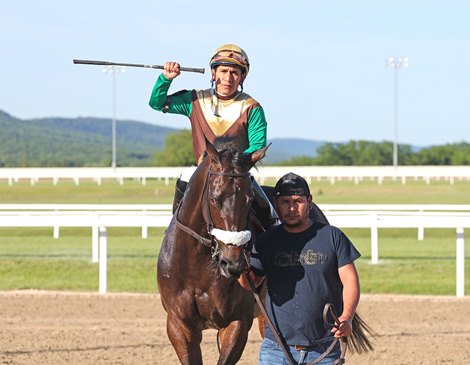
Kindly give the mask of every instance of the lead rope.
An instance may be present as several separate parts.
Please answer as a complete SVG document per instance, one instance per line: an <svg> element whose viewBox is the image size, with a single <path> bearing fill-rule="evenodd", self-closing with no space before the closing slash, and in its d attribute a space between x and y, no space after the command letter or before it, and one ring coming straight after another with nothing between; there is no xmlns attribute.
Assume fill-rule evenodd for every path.
<svg viewBox="0 0 470 365"><path fill-rule="evenodd" d="M324 353L320 355L317 359L307 364L308 365L314 365L318 363L322 360L329 355L336 345L339 340L340 346L341 351L340 356L337 360L334 361L333 365L341 365L345 363L345 356L347 349L347 340L343 337L335 337L333 341ZM334 321L333 327L338 328L342 324L336 314L334 307L331 303L326 303L323 312L323 321L327 324L331 322L327 319L330 314Z"/></svg>
<svg viewBox="0 0 470 365"><path fill-rule="evenodd" d="M295 365L291 355L289 351L288 351L277 330L270 319L266 310L256 289L254 282L254 274L251 270L248 259L245 254L245 258L247 263L246 276L256 301L262 313L266 320L266 322L270 328L278 343L285 355L290 365Z"/></svg>

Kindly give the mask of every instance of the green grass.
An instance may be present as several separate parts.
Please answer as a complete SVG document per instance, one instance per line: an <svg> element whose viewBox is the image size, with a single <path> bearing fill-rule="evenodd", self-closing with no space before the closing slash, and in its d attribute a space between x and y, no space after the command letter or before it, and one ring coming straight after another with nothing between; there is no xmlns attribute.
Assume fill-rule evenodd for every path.
<svg viewBox="0 0 470 365"><path fill-rule="evenodd" d="M451 229L425 229L425 238L421 241L417 240L417 229L379 229L379 263L375 265L371 264L370 230L362 229L344 229L345 233L352 239L362 256L357 262L357 267L361 281L361 289L363 293L389 293L414 294L454 295L456 290L456 231ZM466 263L465 292L470 294L470 246L466 244Z"/></svg>
<svg viewBox="0 0 470 365"><path fill-rule="evenodd" d="M410 180L404 185L399 181L388 180L381 185L372 181L363 181L356 185L352 182L343 180L332 185L324 180L320 183L314 181L310 184L311 190L314 200L319 204L431 204L470 204L470 181L457 181L452 185L445 181L433 181L428 185L422 181L418 181Z"/></svg>
<svg viewBox="0 0 470 365"><path fill-rule="evenodd" d="M386 293L455 295L455 248L456 232L452 229L426 229L424 241L417 240L417 229L379 229L379 265L370 265L370 229L344 229L362 254L357 263L363 293ZM0 290L25 289L69 290L74 291L98 291L98 264L91 263L91 229L61 228L59 239L54 239L52 228L0 228ZM101 186L89 181L81 181L78 187L72 182L61 181L56 187L49 181L41 181L34 186L27 182L16 183L11 186L0 180L0 204L11 203L89 203L116 204L120 203L139 204L170 203L172 199L174 180L167 187L162 181L148 180L144 187L140 182L126 180L123 186L114 181L103 181ZM364 181L356 185L351 181L344 180L332 185L328 181L312 182L311 187L316 202L320 204L371 204L375 203L418 204L470 204L470 182L457 181L452 185L445 181L433 181L428 185L421 181L409 181L403 186L400 181L386 181L380 186L376 182ZM114 292L156 292L156 261L163 235L164 229L149 229L149 239L142 239L140 229L122 228L109 228L108 233L108 290ZM466 293L470 293L470 244L466 244Z"/></svg>
<svg viewBox="0 0 470 365"><path fill-rule="evenodd" d="M60 230L60 236L57 240L52 237L52 229L42 228L23 228L19 230L12 228L1 228L0 233L0 290L23 289L38 289L84 291L94 291L98 289L98 263L91 263L91 229L64 228ZM156 259L163 236L164 228L149 229L147 239L142 239L140 229L130 228L109 228L108 233L108 286L110 291L123 292L152 292L156 290Z"/></svg>
<svg viewBox="0 0 470 365"><path fill-rule="evenodd" d="M0 181L0 204L15 204L54 203L73 204L77 203L100 204L150 204L171 203L173 195L175 181L171 179L169 185L165 185L163 181L148 179L146 185L142 185L140 181L126 180L122 186L117 181L111 180L103 181L100 186L95 182L82 180L77 187L73 181L60 181L57 186L53 186L52 181L41 180L32 187L29 181L23 180L10 186L6 181ZM428 185L422 181L408 180L404 186L400 181L387 180L380 185L375 181L365 180L356 185L351 181L344 179L332 185L329 181L323 180L319 182L315 180L311 182L310 186L315 202L321 204L470 204L470 181L457 181L452 185L444 180L434 180ZM265 185L275 185L275 180L268 180Z"/></svg>
<svg viewBox="0 0 470 365"><path fill-rule="evenodd" d="M27 181L23 180L10 186L4 182L0 182L0 204L82 204L159 204L170 203L172 200L175 181L171 179L169 185L165 185L164 181L148 180L145 186L141 182L132 180L126 180L122 186L115 180L103 181L100 186L96 182L88 181L81 181L77 187L73 181L60 181L55 187L51 181L41 180L33 186Z"/></svg>

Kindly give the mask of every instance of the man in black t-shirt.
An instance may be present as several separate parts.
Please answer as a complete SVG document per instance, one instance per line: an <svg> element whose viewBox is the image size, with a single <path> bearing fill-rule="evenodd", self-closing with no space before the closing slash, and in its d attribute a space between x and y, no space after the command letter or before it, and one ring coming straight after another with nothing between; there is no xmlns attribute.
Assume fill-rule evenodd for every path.
<svg viewBox="0 0 470 365"><path fill-rule="evenodd" d="M266 309L270 318L297 364L305 364L318 358L328 347L336 337L347 336L352 332L352 320L358 304L360 293L359 281L354 262L361 255L342 231L335 227L311 220L308 215L313 203L307 182L301 177L290 172L282 177L275 186L275 205L282 224L259 236L255 243L251 259L251 266L258 285L265 276L267 283ZM289 364L270 327L266 325L263 342L259 353L259 364ZM324 305L328 303L333 304L342 323L338 328L327 328L322 317ZM318 364L332 364L340 355L339 345Z"/></svg>

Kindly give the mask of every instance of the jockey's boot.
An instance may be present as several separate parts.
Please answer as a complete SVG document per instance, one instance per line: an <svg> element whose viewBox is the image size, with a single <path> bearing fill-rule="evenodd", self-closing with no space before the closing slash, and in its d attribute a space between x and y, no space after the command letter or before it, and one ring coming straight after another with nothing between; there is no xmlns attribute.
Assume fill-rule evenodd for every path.
<svg viewBox="0 0 470 365"><path fill-rule="evenodd" d="M180 179L178 179L176 183L174 197L172 209L173 214L174 214L184 195L184 193L188 184L188 183Z"/></svg>
<svg viewBox="0 0 470 365"><path fill-rule="evenodd" d="M260 222L266 231L267 230L272 227L280 223L279 218L270 200L266 194L262 187L259 186L257 182L253 178L252 183L252 187L254 192L254 196L253 207L257 218Z"/></svg>

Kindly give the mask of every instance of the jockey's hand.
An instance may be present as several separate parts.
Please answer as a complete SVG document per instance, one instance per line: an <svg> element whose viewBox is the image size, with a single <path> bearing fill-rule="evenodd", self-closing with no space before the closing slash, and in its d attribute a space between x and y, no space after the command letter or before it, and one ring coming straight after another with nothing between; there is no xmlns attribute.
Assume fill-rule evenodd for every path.
<svg viewBox="0 0 470 365"><path fill-rule="evenodd" d="M351 318L339 317L340 324L338 328L337 327L333 327L331 331L334 335L336 337L345 337L349 335L352 331L352 320Z"/></svg>
<svg viewBox="0 0 470 365"><path fill-rule="evenodd" d="M180 70L180 64L176 62L166 62L163 67L163 75L168 79L173 79L180 75L181 71Z"/></svg>

